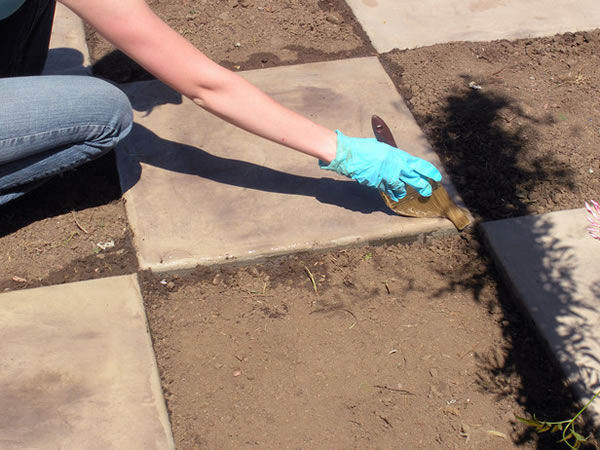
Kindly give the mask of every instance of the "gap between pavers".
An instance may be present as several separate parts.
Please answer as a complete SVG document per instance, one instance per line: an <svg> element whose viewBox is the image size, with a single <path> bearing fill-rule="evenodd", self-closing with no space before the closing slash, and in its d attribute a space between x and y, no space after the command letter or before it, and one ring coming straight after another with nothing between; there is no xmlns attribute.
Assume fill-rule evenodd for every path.
<svg viewBox="0 0 600 450"><path fill-rule="evenodd" d="M181 270L199 265L211 265L234 261L247 261L308 250L327 249L354 244L394 239L406 239L425 233L453 231L452 223L444 219L417 219L401 217L389 212L377 192L331 172L321 170L315 159L281 147L240 130L207 113L190 101L155 81L121 86L129 96L135 111L135 125L129 137L117 149L117 161L129 220L133 230L141 268L156 271ZM240 74L283 104L332 129L338 128L350 136L373 137L370 121L372 113L379 115L389 124L400 147L433 162L441 169L438 159L376 57L273 68L244 72ZM450 193L455 191L445 176L445 182Z"/></svg>
<svg viewBox="0 0 600 450"><path fill-rule="evenodd" d="M131 275L4 293L0 295L0 352L2 359L0 366L0 449L13 449L173 449L174 445L136 275Z"/></svg>
<svg viewBox="0 0 600 450"><path fill-rule="evenodd" d="M600 241L593 240L586 231L588 225L585 208L489 222L481 225L486 239L500 269L516 296L532 319L541 337L545 340L575 392L583 403L587 402L600 387L600 273L598 269L600 260ZM590 415L596 427L600 426L600 401L595 401L589 406ZM537 411L538 418L544 411ZM525 351L537 351L532 347ZM555 418L560 420L569 418Z"/></svg>
<svg viewBox="0 0 600 450"><path fill-rule="evenodd" d="M54 18L53 26L50 43L48 57L44 68L43 75L88 75L91 73L89 52L86 41L83 21L78 16L65 6L57 2Z"/></svg>
<svg viewBox="0 0 600 450"><path fill-rule="evenodd" d="M596 0L485 0L455 1L423 0L417 1L378 0L346 0L379 53L388 52L395 48L404 49L457 41L481 41L535 37L592 29L600 27L600 3Z"/></svg>

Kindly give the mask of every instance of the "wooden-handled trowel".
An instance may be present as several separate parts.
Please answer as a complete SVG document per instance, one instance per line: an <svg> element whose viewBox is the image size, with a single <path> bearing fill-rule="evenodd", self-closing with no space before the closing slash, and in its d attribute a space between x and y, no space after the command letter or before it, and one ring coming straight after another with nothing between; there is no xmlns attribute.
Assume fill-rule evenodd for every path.
<svg viewBox="0 0 600 450"><path fill-rule="evenodd" d="M407 192L406 196L398 201L394 201L388 197L385 193L380 192L383 199L388 207L396 213L400 215L412 217L440 217L447 218L461 231L467 227L471 221L469 213L464 209L459 207L454 203L441 183L429 180L433 191L431 197L423 197L416 192L413 188L407 185L406 188ZM389 128L382 119L375 115L372 118L372 125L373 131L377 140L393 147L397 147L395 141Z"/></svg>

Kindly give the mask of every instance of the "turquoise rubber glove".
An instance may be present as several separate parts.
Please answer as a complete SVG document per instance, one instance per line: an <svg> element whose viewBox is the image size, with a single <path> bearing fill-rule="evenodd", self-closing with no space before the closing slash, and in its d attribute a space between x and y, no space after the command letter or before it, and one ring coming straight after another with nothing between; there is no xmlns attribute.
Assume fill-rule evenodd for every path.
<svg viewBox="0 0 600 450"><path fill-rule="evenodd" d="M349 177L361 184L376 188L385 193L393 200L397 201L406 195L406 184L412 187L421 195L427 197L432 196L432 188L428 180L440 181L442 177L439 171L430 163L401 150L378 141L374 138L356 138L346 137L337 129L337 147L336 158L329 164L319 160L320 168L330 170Z"/></svg>

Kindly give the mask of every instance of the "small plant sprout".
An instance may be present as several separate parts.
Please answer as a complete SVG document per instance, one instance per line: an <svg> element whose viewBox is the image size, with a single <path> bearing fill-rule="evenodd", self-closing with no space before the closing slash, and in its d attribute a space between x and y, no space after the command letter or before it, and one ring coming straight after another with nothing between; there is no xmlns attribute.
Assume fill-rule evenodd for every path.
<svg viewBox="0 0 600 450"><path fill-rule="evenodd" d="M538 433L541 433L549 431L553 433L558 431L562 431L562 438L559 442L565 443L570 449L579 449L582 443L586 442L591 436L590 434L586 437L575 431L574 425L576 420L600 394L600 390L594 394L594 395L577 414L570 419L566 420L553 422L547 421L541 421L534 416L533 419L527 419L517 416L515 417L527 426L534 427Z"/></svg>
<svg viewBox="0 0 600 450"><path fill-rule="evenodd" d="M591 200L590 203L585 202L585 206L590 215L587 219L591 225L587 230L592 238L600 240L600 205L596 200Z"/></svg>

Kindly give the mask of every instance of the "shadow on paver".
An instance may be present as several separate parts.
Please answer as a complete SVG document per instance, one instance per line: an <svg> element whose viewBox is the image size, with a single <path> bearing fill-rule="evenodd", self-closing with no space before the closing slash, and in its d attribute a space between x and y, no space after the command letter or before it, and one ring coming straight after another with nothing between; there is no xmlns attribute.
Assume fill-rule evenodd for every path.
<svg viewBox="0 0 600 450"><path fill-rule="evenodd" d="M88 74L89 67L85 67L84 55L78 50L71 48L62 47L49 49L48 55L44 69L43 75L60 75L71 74L84 75Z"/></svg>
<svg viewBox="0 0 600 450"><path fill-rule="evenodd" d="M110 80L117 83L125 83L137 81L153 80L156 78L136 62L130 58L120 50L113 50L94 62L91 67L93 74L98 77Z"/></svg>
<svg viewBox="0 0 600 450"><path fill-rule="evenodd" d="M428 130L428 138L437 151L460 194L473 214L484 221L520 216L530 214L532 201L526 195L542 180L549 178L569 189L573 186L571 173L564 170L551 170L553 157L549 154L531 161L527 146L537 138L535 127L552 123L550 116L541 122L523 112L516 100L490 92L473 90L452 93L447 97L439 115L414 116L421 127ZM480 379L479 388L500 396L515 396L529 414L544 420L563 420L571 417L579 410L571 392L564 384L555 365L547 363L554 359L524 313L517 305L512 292L500 286L498 299L504 316L503 333L507 343L501 360L480 357L478 361L487 374ZM552 311L554 315L548 323L553 332L564 336L564 349L573 348L593 358L580 338L584 330L574 327L566 331L561 319L581 312L582 306L574 296L575 282L572 276L572 249L546 241L551 225L541 219L533 229L520 229L521 237L531 243L540 263L534 269L544 293L560 299L560 305ZM485 268L477 277L457 277L449 280L447 290L470 289L478 301L482 301L482 291L488 278L498 279L497 270L486 248L475 243ZM564 448L564 444L558 444L559 435L546 433L539 436L538 449ZM507 111L523 125L504 127L502 122ZM532 430L526 430L517 437L517 444L522 444L532 439ZM516 375L519 380L518 386L511 386L510 380ZM527 168L521 162L529 157Z"/></svg>
<svg viewBox="0 0 600 450"><path fill-rule="evenodd" d="M335 205L349 210L366 214L377 212L394 215L380 200L379 194L372 189L361 185L351 180L347 181L323 177L317 178L292 174L244 161L216 156L197 147L164 139L142 125L135 124L127 139L136 143L131 145L135 152L134 156L122 155L128 169L121 171L123 193L127 192L139 181L142 169L140 163L148 164L169 171L202 177L223 184L267 192L314 197L321 203ZM145 109L153 105L148 104L141 109ZM137 105L136 109L143 106Z"/></svg>

